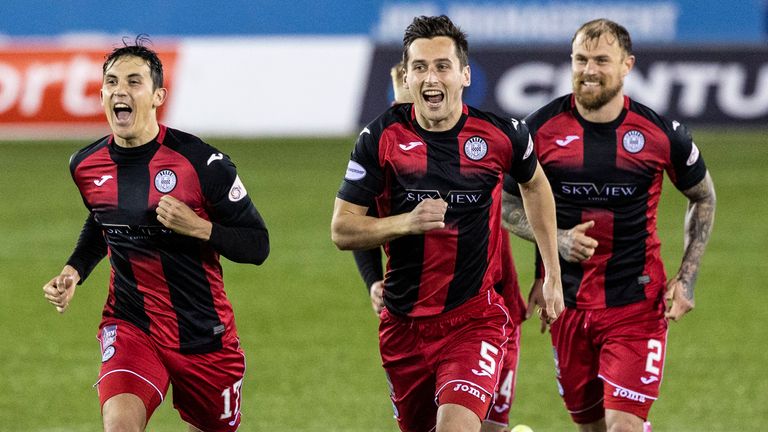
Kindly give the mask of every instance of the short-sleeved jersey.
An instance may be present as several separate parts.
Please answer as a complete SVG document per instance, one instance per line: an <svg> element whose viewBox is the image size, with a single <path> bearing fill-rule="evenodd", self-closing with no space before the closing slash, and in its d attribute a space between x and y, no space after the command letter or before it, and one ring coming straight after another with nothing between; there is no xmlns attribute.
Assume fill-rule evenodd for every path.
<svg viewBox="0 0 768 432"><path fill-rule="evenodd" d="M170 195L184 202L199 216L214 223L214 231L243 228L262 232L266 239L266 228L238 176L234 165L227 156L193 136L161 125L160 132L152 142L133 148L123 148L114 144L112 136L108 136L77 152L70 160L70 171L90 214L80 238L90 239L83 249L108 252L111 268L109 294L102 315L129 321L148 334L158 344L187 353L213 352L236 336L232 307L225 294L218 251L214 248L214 232L208 242L178 234L160 224L155 211L162 196ZM77 250L69 261L85 276L101 257L96 253L85 255Z"/></svg>
<svg viewBox="0 0 768 432"><path fill-rule="evenodd" d="M401 104L391 108L363 129L352 152L345 177L337 196L341 199L362 206L376 206L380 218L409 212L426 198L441 198L448 203L444 229L434 230L421 235L409 235L397 238L383 245L388 258L384 286L384 302L389 311L400 316L432 316L455 308L474 296L492 288L501 278L500 224L502 179L505 172L521 182L530 181L536 167L533 145L525 125L515 120L505 119L465 106L459 121L452 129L441 132L427 131L418 125L412 104Z"/></svg>
<svg viewBox="0 0 768 432"><path fill-rule="evenodd" d="M560 259L565 302L567 306L583 309L596 309L627 304L659 297L665 285L666 277L660 254L660 241L656 229L657 210L665 170L677 189L685 190L699 183L706 174L705 164L686 126L660 116L649 108L626 97L623 110L619 117L610 123L592 123L579 116L572 94L554 100L529 116L526 121L533 137L538 158L550 182L556 201L558 228L566 229L593 219L596 225L586 233L600 243L591 259L578 263L570 263ZM514 187L511 181L505 179L505 190L512 192Z"/></svg>

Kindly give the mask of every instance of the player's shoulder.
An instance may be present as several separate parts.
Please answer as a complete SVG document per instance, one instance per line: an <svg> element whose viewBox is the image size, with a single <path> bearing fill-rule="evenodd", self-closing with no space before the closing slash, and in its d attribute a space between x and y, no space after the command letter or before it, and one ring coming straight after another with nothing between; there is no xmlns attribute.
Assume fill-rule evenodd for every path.
<svg viewBox="0 0 768 432"><path fill-rule="evenodd" d="M69 160L70 168L73 169L78 165L84 160L101 149L108 146L112 135L106 135L93 142L86 146L80 149L71 155Z"/></svg>
<svg viewBox="0 0 768 432"><path fill-rule="evenodd" d="M395 124L404 124L410 121L411 110L412 104L408 103L403 104L397 104L390 107L377 117L364 126L360 133L360 137L366 136L376 140L389 128Z"/></svg>
<svg viewBox="0 0 768 432"><path fill-rule="evenodd" d="M571 113L573 106L573 101L572 94L567 94L554 99L549 102L525 117L524 121L527 124L531 131L536 131L549 121L563 113Z"/></svg>
<svg viewBox="0 0 768 432"><path fill-rule="evenodd" d="M168 147L180 154L191 162L194 166L209 166L213 162L217 160L229 160L229 157L212 145L193 134L173 128L166 128L165 136L163 140L163 145Z"/></svg>
<svg viewBox="0 0 768 432"><path fill-rule="evenodd" d="M646 119L652 126L659 129L673 140L677 139L690 140L690 132L686 126L678 121L667 117L658 113L650 107L630 98L629 101L629 111L634 113Z"/></svg>
<svg viewBox="0 0 768 432"><path fill-rule="evenodd" d="M507 135L511 137L523 136L527 139L528 133L528 128L522 120L512 117L504 117L492 112L481 110L471 106L468 106L468 116L472 118L487 122Z"/></svg>

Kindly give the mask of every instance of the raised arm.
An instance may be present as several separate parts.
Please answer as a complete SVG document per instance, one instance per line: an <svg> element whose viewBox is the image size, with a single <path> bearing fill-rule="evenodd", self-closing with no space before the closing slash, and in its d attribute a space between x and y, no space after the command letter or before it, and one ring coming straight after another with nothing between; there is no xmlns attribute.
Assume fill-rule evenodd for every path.
<svg viewBox="0 0 768 432"><path fill-rule="evenodd" d="M694 289L702 256L709 240L714 220L716 201L715 189L709 172L707 172L703 180L694 186L683 191L689 202L685 217L684 232L684 252L680 267L677 273L668 283L665 297L667 310L666 315L667 319L677 320L694 308Z"/></svg>

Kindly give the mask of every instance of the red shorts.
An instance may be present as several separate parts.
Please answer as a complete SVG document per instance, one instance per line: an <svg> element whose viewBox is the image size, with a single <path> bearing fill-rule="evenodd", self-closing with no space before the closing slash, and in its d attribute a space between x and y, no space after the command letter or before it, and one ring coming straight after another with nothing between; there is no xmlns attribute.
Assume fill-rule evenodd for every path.
<svg viewBox="0 0 768 432"><path fill-rule="evenodd" d="M237 430L240 420L241 387L245 370L245 358L237 340L225 344L221 350L203 354L182 354L177 351L156 345L148 335L130 323L120 320L110 319L102 322L99 337L102 354L102 363L99 378L96 384L101 405L114 395L125 393L135 394L143 401L147 411L147 422L164 397L172 382L174 407L178 410L182 419L201 430L228 432Z"/></svg>
<svg viewBox="0 0 768 432"><path fill-rule="evenodd" d="M448 403L461 405L473 411L481 420L486 418L498 382L510 332L513 325L499 295L491 289L487 293L476 296L457 308L434 317L416 318L404 318L391 315L386 309L382 312L379 331L381 355L390 385L391 396L397 421L402 431L430 431L436 426L437 406Z"/></svg>
<svg viewBox="0 0 768 432"><path fill-rule="evenodd" d="M581 310L566 308L562 315L552 324L551 329L558 383L564 402L574 421L581 424L594 422L604 417L606 409L620 410L646 419L652 404L658 397L665 356L668 324L664 316L663 303L659 300L647 300L624 306L593 310Z"/></svg>
<svg viewBox="0 0 768 432"><path fill-rule="evenodd" d="M485 420L487 422L505 426L509 425L509 414L511 406L514 400L519 356L520 340L520 326L515 326L510 335L509 341L507 345L507 352L504 359L499 381L494 397L494 401Z"/></svg>

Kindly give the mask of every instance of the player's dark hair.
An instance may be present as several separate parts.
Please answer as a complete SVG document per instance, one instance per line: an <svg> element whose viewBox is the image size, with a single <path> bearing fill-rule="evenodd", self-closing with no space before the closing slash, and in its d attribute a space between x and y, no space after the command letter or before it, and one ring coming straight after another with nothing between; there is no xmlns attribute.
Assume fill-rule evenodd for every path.
<svg viewBox="0 0 768 432"><path fill-rule="evenodd" d="M421 16L415 17L410 25L406 28L403 39L403 62L406 69L408 64L408 50L414 40L422 38L430 39L441 36L449 37L453 40L456 48L456 53L462 67L468 65L468 44L466 34L458 27L445 15L439 16Z"/></svg>
<svg viewBox="0 0 768 432"><path fill-rule="evenodd" d="M135 40L131 41L126 37L122 38L123 46L116 48L107 56L103 66L103 75L109 69L118 58L126 56L132 56L139 57L148 63L153 84L153 90L163 87L163 66L156 52L145 46L152 43L147 34L140 34L136 36Z"/></svg>
<svg viewBox="0 0 768 432"><path fill-rule="evenodd" d="M632 43L630 35L626 28L617 23L607 19L602 18L590 21L582 25L575 33L571 42L573 43L579 34L583 34L585 40L593 41L599 39L604 34L610 34L614 36L618 42L620 48L624 51L626 55L632 55Z"/></svg>

